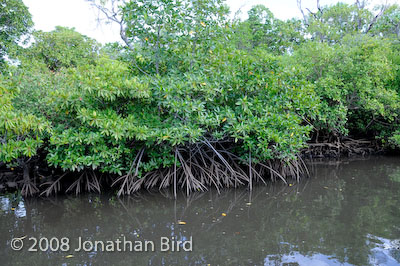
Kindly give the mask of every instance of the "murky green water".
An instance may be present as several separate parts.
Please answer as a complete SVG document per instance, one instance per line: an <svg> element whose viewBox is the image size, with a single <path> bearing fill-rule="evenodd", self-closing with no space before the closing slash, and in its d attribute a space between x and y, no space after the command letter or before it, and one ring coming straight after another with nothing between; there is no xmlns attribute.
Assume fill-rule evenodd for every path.
<svg viewBox="0 0 400 266"><path fill-rule="evenodd" d="M31 199L23 201L10 197L0 197L0 265L227 265L400 265L400 157L374 157L370 159L324 163L313 163L313 177L291 187L280 184L256 187L251 194L246 189L228 190L218 195L215 191L193 195L188 198L182 196L176 201L170 196L157 193L119 199L111 196L62 197L47 199ZM11 250L12 238L25 236L21 251ZM79 248L79 238L85 243L86 250L74 251ZM175 241L187 241L178 246ZM31 246L38 251L27 251ZM135 250L130 251L129 241ZM20 243L14 243L18 249ZM152 252L151 242L155 248Z"/></svg>

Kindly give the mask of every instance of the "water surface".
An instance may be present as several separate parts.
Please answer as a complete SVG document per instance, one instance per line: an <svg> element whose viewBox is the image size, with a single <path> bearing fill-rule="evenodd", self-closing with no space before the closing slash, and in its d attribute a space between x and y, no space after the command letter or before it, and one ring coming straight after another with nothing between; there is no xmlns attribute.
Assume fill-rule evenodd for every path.
<svg viewBox="0 0 400 266"><path fill-rule="evenodd" d="M280 183L255 187L251 193L246 189L226 190L218 194L215 190L186 197L181 194L176 202L169 193L143 193L134 197L124 197L89 195L23 200L15 196L0 196L0 265L220 265L400 265L400 157L373 157L368 159L316 162L311 165L312 176L298 184L285 185ZM154 241L156 251L103 251L99 250L75 251L78 247L79 237L84 241L113 241L125 239L134 242ZM38 251L27 251L33 243L30 237L50 239L68 237L69 251L52 250L42 241L43 252L37 245ZM161 251L161 237L176 241L192 241L192 251ZM24 247L19 251L11 250L11 238L24 236Z"/></svg>

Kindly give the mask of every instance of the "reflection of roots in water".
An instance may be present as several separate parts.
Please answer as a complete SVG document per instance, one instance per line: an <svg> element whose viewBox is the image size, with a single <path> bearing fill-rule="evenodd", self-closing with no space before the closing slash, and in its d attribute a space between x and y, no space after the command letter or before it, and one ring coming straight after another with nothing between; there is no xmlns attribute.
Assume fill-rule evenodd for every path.
<svg viewBox="0 0 400 266"><path fill-rule="evenodd" d="M119 197L118 200L122 207L131 218L141 227L140 217L136 217L131 216L129 209L137 207L137 203L150 201L156 197L162 197L171 202L174 206L172 213L176 222L181 221L185 221L188 213L193 212L193 206L207 206L207 212L202 214L199 220L208 222L203 224L205 231L209 231L215 226L223 221L222 212L228 216L236 209L243 205L243 203L249 213L252 207L251 203L256 201L259 198L263 197L263 202L269 202L273 205L280 197L287 197L300 194L305 190L309 182L308 178L306 181L297 186L258 186L253 188L253 190L245 189L229 189L221 190L211 189L208 193L194 192L188 195L181 191L176 199L173 191L166 189L162 190L154 194L150 192L136 193L131 196ZM205 201L215 208L209 210L208 204L200 203L198 201Z"/></svg>

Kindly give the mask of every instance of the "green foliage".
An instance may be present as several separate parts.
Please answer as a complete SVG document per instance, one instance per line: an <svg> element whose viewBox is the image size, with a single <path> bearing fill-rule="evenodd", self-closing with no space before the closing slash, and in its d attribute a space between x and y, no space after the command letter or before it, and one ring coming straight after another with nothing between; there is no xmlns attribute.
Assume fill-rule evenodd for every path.
<svg viewBox="0 0 400 266"><path fill-rule="evenodd" d="M24 4L22 0L2 0L0 4L0 29L1 27L0 36L0 71L4 64L4 57L17 48L20 41L23 41L24 36L29 33L30 29L33 25L32 19L27 7Z"/></svg>
<svg viewBox="0 0 400 266"><path fill-rule="evenodd" d="M93 64L98 55L99 48L99 44L94 40L77 32L73 29L58 26L53 32L46 32L38 31L34 33L35 42L29 49L28 54L31 58L28 59L29 61L34 60L38 60L46 65L51 71L57 71L63 67L75 67L79 65Z"/></svg>
<svg viewBox="0 0 400 266"><path fill-rule="evenodd" d="M19 91L13 83L6 80L1 75L0 84L0 162L13 162L15 159L34 156L43 142L42 138L44 134L50 130L50 126L47 121L32 114L25 114L19 110L15 110L13 106L12 101L15 96Z"/></svg>
<svg viewBox="0 0 400 266"><path fill-rule="evenodd" d="M276 18L269 9L262 5L256 5L248 13L248 18L245 22L237 21L234 25L234 35L233 40L238 48L250 51L258 47L275 54L283 54L291 50L296 46L304 42L304 36L302 35L303 27L300 20L294 19L283 21Z"/></svg>
<svg viewBox="0 0 400 266"><path fill-rule="evenodd" d="M172 1L165 0L161 1L152 1L143 0L139 1L129 1L122 9L123 13L122 15L126 24L126 42L133 46L137 57L133 60L138 60L144 70L148 73L162 74L167 72L178 63L187 60L192 61L199 51L207 52L218 37L220 32L219 28L225 21L228 10L221 0L215 0L211 1L207 0L193 1L178 0Z"/></svg>
<svg viewBox="0 0 400 266"><path fill-rule="evenodd" d="M343 3L336 3L338 4L322 8L321 8L315 13L309 13L307 21L308 26L307 29L308 33L312 35L312 38L323 42L334 43L340 42L343 37L348 34L355 34L368 32L373 16L372 12L355 4L351 5Z"/></svg>
<svg viewBox="0 0 400 266"><path fill-rule="evenodd" d="M246 155L251 148L255 160L262 161L273 158L291 159L303 146L311 127L302 125L302 115L315 115L318 107L317 98L309 84L301 81L284 82L291 74L280 68L277 59L267 54L259 58L240 51L226 51L221 47L215 51L215 55L208 58L208 71L189 74L176 74L163 77L155 84L147 77L132 76L127 64L106 58L101 59L96 66L85 66L65 72L71 82L70 87L64 86L53 91L49 97L49 102L55 102L57 111L62 115L63 123L56 127L50 141L48 161L53 165L72 170L80 170L86 167L119 174L127 172L134 157L140 148L145 147L149 156L142 166L144 172L173 165L173 151L175 146L182 146L200 142L207 137L217 141L230 140L241 145L238 155Z"/></svg>
<svg viewBox="0 0 400 266"><path fill-rule="evenodd" d="M388 8L387 8L383 14L377 21L375 25L372 29L371 32L374 34L391 38L398 43L400 41L398 41L400 37L400 6L398 5L393 5Z"/></svg>
<svg viewBox="0 0 400 266"><path fill-rule="evenodd" d="M325 43L313 42L304 45L291 56L287 56L287 64L295 67L301 77L314 83L316 91L321 99L321 108L319 117L313 124L319 130L323 129L339 134L347 134L353 115L361 112L363 116L361 125L352 125L357 132L363 131L371 118L393 121L397 118L399 107L399 94L389 86L393 80L396 67L390 60L390 45L386 41L364 35L345 36L340 45L331 46Z"/></svg>
<svg viewBox="0 0 400 266"><path fill-rule="evenodd" d="M392 135L394 136L391 136L389 140L390 141L390 145L391 144L395 147L400 147L400 132L396 132Z"/></svg>

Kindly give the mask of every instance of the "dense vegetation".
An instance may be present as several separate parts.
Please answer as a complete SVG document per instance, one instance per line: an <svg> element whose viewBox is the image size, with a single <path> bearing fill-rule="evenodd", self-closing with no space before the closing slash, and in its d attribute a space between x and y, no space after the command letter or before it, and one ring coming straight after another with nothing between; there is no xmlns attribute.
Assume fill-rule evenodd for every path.
<svg viewBox="0 0 400 266"><path fill-rule="evenodd" d="M229 19L228 9L221 0L131 1L88 1L111 21L120 25L122 43L102 45L70 28L57 27L53 32L34 32L30 37L34 40L28 48L18 46L19 40L31 31L30 15L21 0L7 0L1 4L0 17L11 18L0 22L4 29L10 28L10 33L0 35L1 74L0 79L0 161L3 166L21 171L16 181L26 195L40 192L48 194L59 191L100 191L102 185L119 185L119 194L129 194L143 187L184 189L188 192L209 187L234 187L253 182L300 177L306 170L299 155L308 145L325 143L340 148L345 139L365 139L383 149L398 149L400 145L400 41L400 5L382 6L372 12L359 0L353 5L340 3L305 13L302 20L279 21L265 6L255 6L249 11L247 20ZM18 6L20 16L10 16ZM3 181L10 181L8 176L3 175Z"/></svg>

